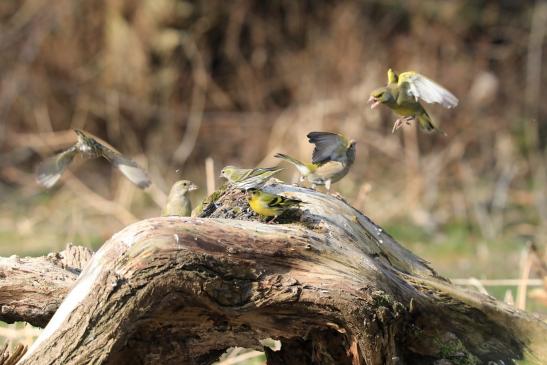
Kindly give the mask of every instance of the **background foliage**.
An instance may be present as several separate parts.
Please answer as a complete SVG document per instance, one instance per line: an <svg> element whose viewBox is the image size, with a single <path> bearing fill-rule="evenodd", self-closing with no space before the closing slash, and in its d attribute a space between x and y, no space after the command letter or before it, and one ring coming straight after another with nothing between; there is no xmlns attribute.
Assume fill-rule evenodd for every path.
<svg viewBox="0 0 547 365"><path fill-rule="evenodd" d="M69 241L96 247L131 221L156 215L170 185L182 175L203 187L193 196L195 203L206 194L204 159L212 157L216 175L226 163L244 166L274 165L273 153L287 152L305 160L312 151L304 135L313 130L331 130L345 133L358 141L356 166L334 189L420 255L428 258L441 273L450 277L521 278L530 260L529 242L542 246L547 235L547 105L541 98L547 79L546 50L547 4L542 1L432 1L346 1L98 0L4 0L0 6L0 255L34 255L60 249ZM366 103L370 90L383 84L388 66L400 71L414 69L438 81L461 99L455 110L428 109L449 136L428 135L409 128L395 135L390 132L395 116L386 109L370 111ZM148 167L156 186L147 192L138 191L102 161L76 162L59 186L48 193L35 184L32 172L37 161L75 141L70 128L82 128L99 136ZM500 297L517 294L516 288L502 286L487 289ZM289 182L296 177L288 167L284 176ZM540 301L532 303L530 309L544 311ZM533 277L539 265L531 263Z"/></svg>

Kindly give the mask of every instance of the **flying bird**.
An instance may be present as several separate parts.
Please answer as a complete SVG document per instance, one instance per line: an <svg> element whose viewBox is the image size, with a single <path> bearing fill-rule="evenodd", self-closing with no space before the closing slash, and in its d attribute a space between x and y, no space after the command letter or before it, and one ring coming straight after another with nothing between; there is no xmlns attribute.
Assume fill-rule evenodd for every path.
<svg viewBox="0 0 547 365"><path fill-rule="evenodd" d="M430 116L420 102L421 99L427 103L436 103L441 105L446 108L452 108L458 105L459 100L449 91L428 78L418 73L412 71L404 72L399 75L395 73L392 69L388 69L388 82L386 86L377 89L372 92L369 101L372 109L383 103L401 117L395 121L392 132L415 119L423 130L430 131L439 130L432 121Z"/></svg>
<svg viewBox="0 0 547 365"><path fill-rule="evenodd" d="M192 211L192 207L191 202L187 194L189 192L198 189L198 186L192 182L188 180L179 180L173 184L167 199L167 202L162 212L162 216L190 216Z"/></svg>
<svg viewBox="0 0 547 365"><path fill-rule="evenodd" d="M96 137L88 133L78 129L73 129L77 136L77 142L66 150L41 162L36 169L36 179L38 183L47 188L53 187L57 182L67 167L73 160L75 156L79 154L85 158L98 158L103 157L121 172L133 183L142 189L148 187L151 183L147 173L135 162L124 156L119 152Z"/></svg>
<svg viewBox="0 0 547 365"><path fill-rule="evenodd" d="M348 172L355 160L356 146L356 142L340 134L328 132L312 132L307 135L309 142L315 144L315 148L312 155L312 163L304 163L286 154L278 153L274 157L282 159L294 165L301 175L301 182L305 179L312 183L312 189L319 185L324 185L329 192L331 184L336 182L343 178Z"/></svg>

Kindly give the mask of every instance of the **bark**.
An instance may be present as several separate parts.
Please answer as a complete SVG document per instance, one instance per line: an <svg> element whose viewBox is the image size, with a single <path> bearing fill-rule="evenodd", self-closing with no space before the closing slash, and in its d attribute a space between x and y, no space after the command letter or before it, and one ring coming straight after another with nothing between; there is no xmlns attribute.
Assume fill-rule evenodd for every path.
<svg viewBox="0 0 547 365"><path fill-rule="evenodd" d="M0 320L10 323L17 321L25 321L35 326L44 327L53 315L79 275L83 267L91 257L92 251L84 247L69 245L64 251L37 258L21 258L14 255L8 258L0 258Z"/></svg>
<svg viewBox="0 0 547 365"><path fill-rule="evenodd" d="M204 206L201 218L165 217L149 219L131 225L115 235L94 255L39 338L24 357L20 364L211 364L230 346L242 346L263 350L259 340L271 337L282 340L282 349L276 352L266 349L268 364L388 364L509 364L515 359L526 359L532 364L541 364L547 357L547 326L538 319L484 295L457 288L440 276L425 262L400 245L387 233L341 199L306 189L283 185L270 185L267 190L294 196L306 202L304 208L279 218L275 224L260 222L248 209L242 193L229 189ZM59 299L63 289L53 284ZM6 278L0 279L0 286L5 286Z"/></svg>

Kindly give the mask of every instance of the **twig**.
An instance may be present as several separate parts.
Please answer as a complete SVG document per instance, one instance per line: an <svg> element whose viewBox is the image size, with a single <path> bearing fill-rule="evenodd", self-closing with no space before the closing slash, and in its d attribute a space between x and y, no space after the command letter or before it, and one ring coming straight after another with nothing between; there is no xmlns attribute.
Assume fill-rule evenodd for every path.
<svg viewBox="0 0 547 365"><path fill-rule="evenodd" d="M464 278L457 278L455 279L451 279L451 282L458 285L473 285L472 281L475 282L479 282L483 286L517 286L523 283L523 279L478 279L472 278L474 279ZM528 279L525 281L527 286L542 286L543 283L541 279Z"/></svg>
<svg viewBox="0 0 547 365"><path fill-rule="evenodd" d="M237 356L233 357L230 357L224 360L218 362L216 365L229 365L238 364L246 360L247 360L261 356L263 353L258 351L252 350L253 351L246 352Z"/></svg>
<svg viewBox="0 0 547 365"><path fill-rule="evenodd" d="M527 283L532 265L532 259L530 253L530 249L526 248L522 253L521 268L521 275L520 282L517 288L516 303L516 307L519 309L525 310L526 306L527 287Z"/></svg>
<svg viewBox="0 0 547 365"><path fill-rule="evenodd" d="M185 37L182 41L183 48L193 61L194 68L192 73L195 83L192 92L192 99L185 133L181 142L175 151L173 157L175 161L181 165L185 162L193 150L196 142L203 118L203 111L205 106L207 87L207 75L205 66L199 50L193 40Z"/></svg>
<svg viewBox="0 0 547 365"><path fill-rule="evenodd" d="M205 160L206 179L207 193L208 196L212 194L215 190L215 181L216 179L214 171L214 161L212 157L207 157Z"/></svg>

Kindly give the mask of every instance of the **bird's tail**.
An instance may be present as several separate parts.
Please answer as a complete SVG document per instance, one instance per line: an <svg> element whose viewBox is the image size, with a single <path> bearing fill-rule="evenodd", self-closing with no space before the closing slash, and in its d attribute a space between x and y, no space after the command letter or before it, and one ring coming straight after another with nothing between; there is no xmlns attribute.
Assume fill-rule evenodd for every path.
<svg viewBox="0 0 547 365"><path fill-rule="evenodd" d="M274 157L282 159L294 165L297 169L301 175L305 175L309 174L310 171L308 167L303 163L288 155L280 153L277 153Z"/></svg>
<svg viewBox="0 0 547 365"><path fill-rule="evenodd" d="M417 115L417 119L419 124L421 128L427 132L432 132L436 131L443 135L447 135L446 134L443 130L438 127L433 123L431 118L428 113L424 111L424 112Z"/></svg>

